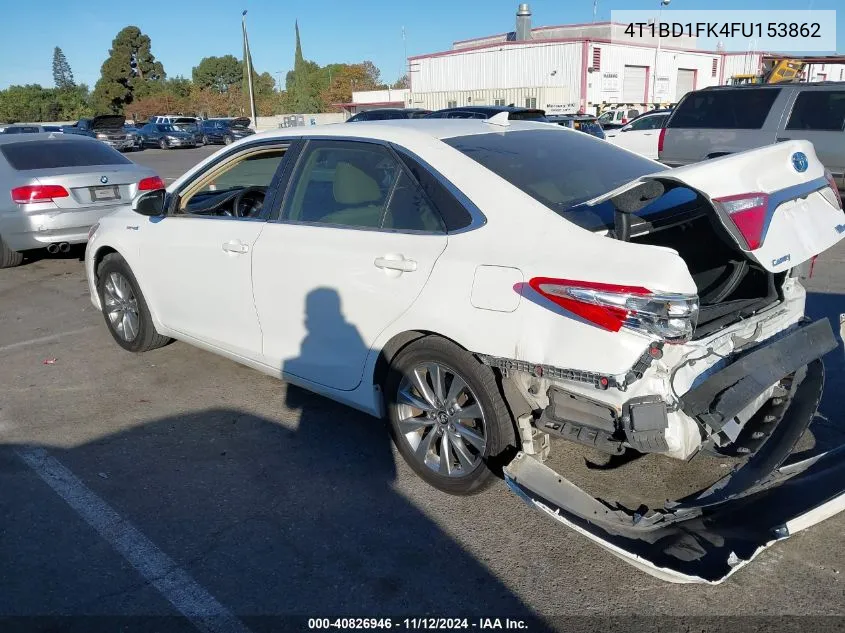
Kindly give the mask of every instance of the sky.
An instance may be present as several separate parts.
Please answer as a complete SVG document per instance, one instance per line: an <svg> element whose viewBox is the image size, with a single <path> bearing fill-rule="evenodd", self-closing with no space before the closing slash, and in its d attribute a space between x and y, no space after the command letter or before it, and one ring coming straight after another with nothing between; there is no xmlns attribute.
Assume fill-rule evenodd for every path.
<svg viewBox="0 0 845 633"><path fill-rule="evenodd" d="M74 2L47 0L11 5L12 0L2 0L10 5L2 14L15 17L0 22L0 89L13 84L37 83L52 88L52 48L62 47L78 83L87 83L92 89L115 34L125 26L136 25L151 38L153 55L163 63L168 76L191 76L191 69L205 56L232 54L241 58L241 10L248 9L247 24L254 65L258 72L268 71L277 79L293 67L295 19L299 22L304 56L318 63L372 61L381 69L383 81L392 82L405 71L404 56L448 50L453 41L512 31L518 0L312 0L293 2L289 0L145 0L142 4L97 0ZM839 0L673 0L662 15L665 22L673 9L840 9L837 15L837 51L845 54L845 5ZM534 27L592 21L593 0L534 0L530 2ZM656 10L660 0L598 0L598 20L609 20L611 9Z"/></svg>

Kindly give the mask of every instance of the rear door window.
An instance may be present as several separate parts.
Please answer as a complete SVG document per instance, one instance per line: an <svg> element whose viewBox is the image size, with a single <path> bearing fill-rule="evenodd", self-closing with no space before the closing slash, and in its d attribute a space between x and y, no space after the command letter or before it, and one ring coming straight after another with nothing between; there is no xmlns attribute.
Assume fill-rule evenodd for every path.
<svg viewBox="0 0 845 633"><path fill-rule="evenodd" d="M786 129L794 130L842 131L845 127L845 91L824 91L808 90L800 93L796 99Z"/></svg>
<svg viewBox="0 0 845 633"><path fill-rule="evenodd" d="M5 144L0 146L0 151L13 169L20 171L72 167L131 164L131 161L104 143L82 140L62 139L60 140L48 140L26 141Z"/></svg>
<svg viewBox="0 0 845 633"><path fill-rule="evenodd" d="M667 126L671 128L679 128L700 129L704 128L727 129L761 129L775 100L780 92L780 88L748 89L719 89L688 93L677 107Z"/></svg>

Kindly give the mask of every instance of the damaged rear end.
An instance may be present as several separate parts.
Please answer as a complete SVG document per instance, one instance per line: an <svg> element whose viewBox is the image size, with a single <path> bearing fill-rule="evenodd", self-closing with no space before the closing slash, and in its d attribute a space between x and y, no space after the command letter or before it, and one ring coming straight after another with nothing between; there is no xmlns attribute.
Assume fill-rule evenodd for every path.
<svg viewBox="0 0 845 633"><path fill-rule="evenodd" d="M532 277L529 292L582 321L641 345L642 355L627 372L602 374L513 359L483 356L482 361L502 371L530 412L518 418L523 450L504 468L508 485L529 503L655 576L678 582L720 582L764 548L845 508L845 468L842 447L795 451L815 415L824 386L823 356L838 346L829 321L809 322L804 315L805 292L800 280L810 274L815 257L839 241L845 232L845 216L837 189L808 142L794 141L644 176L567 211L561 216L618 240L673 250L683 259L698 292L570 280L552 277ZM628 504L595 496L548 465L550 439L569 440L623 462L631 453L690 461L707 454L734 460L734 469L696 492L659 504Z"/></svg>

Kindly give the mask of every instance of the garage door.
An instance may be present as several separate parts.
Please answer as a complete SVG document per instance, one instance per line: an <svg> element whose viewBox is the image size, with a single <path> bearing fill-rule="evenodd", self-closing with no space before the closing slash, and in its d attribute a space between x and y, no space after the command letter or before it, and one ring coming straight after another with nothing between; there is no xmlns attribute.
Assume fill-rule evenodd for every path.
<svg viewBox="0 0 845 633"><path fill-rule="evenodd" d="M647 67L641 66L626 66L624 68L623 88L622 95L622 101L628 103L642 103L645 98L647 74Z"/></svg>
<svg viewBox="0 0 845 633"><path fill-rule="evenodd" d="M687 69L678 69L677 74L676 92L675 101L679 101L685 94L695 89L695 70Z"/></svg>

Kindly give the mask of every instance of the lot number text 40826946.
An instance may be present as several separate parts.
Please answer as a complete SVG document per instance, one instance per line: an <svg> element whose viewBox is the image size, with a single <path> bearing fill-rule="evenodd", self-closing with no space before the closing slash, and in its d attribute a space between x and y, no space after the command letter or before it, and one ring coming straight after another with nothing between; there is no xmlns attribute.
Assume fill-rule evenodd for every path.
<svg viewBox="0 0 845 633"><path fill-rule="evenodd" d="M312 630L331 630L389 629L410 630L520 630L529 631L528 623L521 619L501 618L452 618L423 617L419 618L308 618L308 628Z"/></svg>

